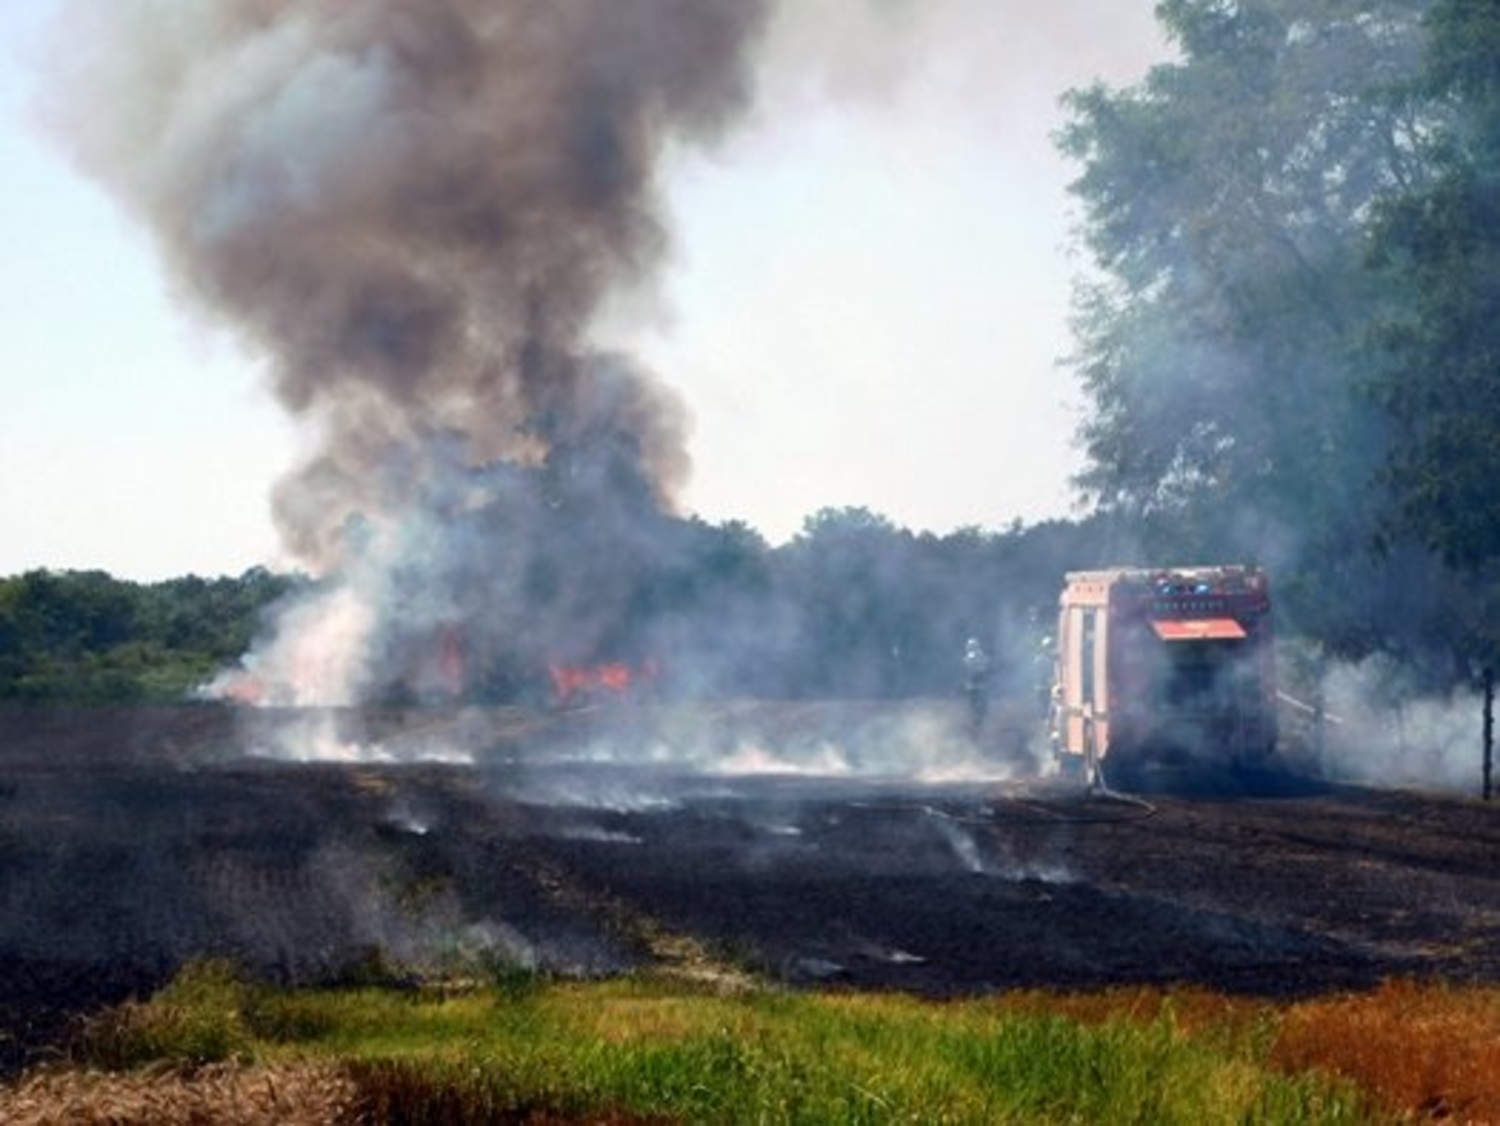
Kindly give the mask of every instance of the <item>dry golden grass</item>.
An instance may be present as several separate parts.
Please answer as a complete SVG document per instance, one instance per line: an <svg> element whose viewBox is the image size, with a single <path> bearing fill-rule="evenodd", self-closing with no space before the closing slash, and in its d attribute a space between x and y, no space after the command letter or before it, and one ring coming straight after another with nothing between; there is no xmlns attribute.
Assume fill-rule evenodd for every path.
<svg viewBox="0 0 1500 1126"><path fill-rule="evenodd" d="M1129 1018L1148 1022L1167 1014L1179 1029L1191 1035L1220 1031L1235 1039L1264 1030L1271 1066L1290 1074L1316 1070L1350 1080L1380 1105L1399 1114L1463 1123L1500 1123L1500 989L1426 984L1398 980L1386 982L1369 993L1341 994L1279 1004L1194 989L1122 988L1084 994L1054 995L1042 992L1011 995L1001 1003L1027 1011L1050 1012L1087 1023Z"/></svg>
<svg viewBox="0 0 1500 1126"><path fill-rule="evenodd" d="M1453 988L1393 981L1370 993L1313 999L1292 1005L1282 1015L1271 1058L1274 1065L1287 1070L1320 1070L1348 1078L1384 1105L1434 1119L1468 1123L1500 1123L1500 990L1489 988Z"/></svg>
<svg viewBox="0 0 1500 1126"><path fill-rule="evenodd" d="M13 1126L203 1126L221 1123L242 1126L320 1126L355 1121L359 1097L355 1085L339 1066L326 1064L242 1065L225 1063L206 1066L189 1073L163 1070L145 1070L122 1073L70 1070L44 1070L30 1074L15 1086L0 1088L0 1121Z"/></svg>

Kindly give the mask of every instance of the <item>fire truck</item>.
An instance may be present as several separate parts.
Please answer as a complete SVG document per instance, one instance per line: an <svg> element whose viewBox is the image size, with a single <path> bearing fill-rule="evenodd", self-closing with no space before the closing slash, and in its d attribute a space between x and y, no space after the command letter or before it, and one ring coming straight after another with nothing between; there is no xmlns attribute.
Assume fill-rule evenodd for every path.
<svg viewBox="0 0 1500 1126"><path fill-rule="evenodd" d="M1048 728L1054 753L1064 772L1085 778L1090 785L1122 781L1152 767L1184 765L1237 770L1263 766L1276 747L1276 691L1270 589L1265 572L1254 566L1218 565L1171 568L1119 568L1068 573L1061 595Z"/></svg>

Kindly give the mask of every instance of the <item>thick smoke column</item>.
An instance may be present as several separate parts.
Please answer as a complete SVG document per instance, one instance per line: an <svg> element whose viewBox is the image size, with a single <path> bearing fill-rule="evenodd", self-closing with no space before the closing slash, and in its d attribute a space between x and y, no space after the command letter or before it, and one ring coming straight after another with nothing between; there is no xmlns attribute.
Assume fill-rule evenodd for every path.
<svg viewBox="0 0 1500 1126"><path fill-rule="evenodd" d="M283 616L282 638L256 656L258 675L290 698L331 703L397 683L418 688L463 676L462 661L528 653L524 628L506 612L547 602L581 653L608 640L571 592L587 581L593 603L607 603L612 587L603 574L540 575L564 557L631 556L631 536L669 501L686 473L683 411L676 397L623 356L600 354L589 341L603 302L651 282L666 248L654 170L669 144L711 142L749 102L748 57L767 15L758 0L222 0L89 0L68 13L65 133L81 164L148 225L183 292L213 316L225 318L270 359L278 398L316 434L315 452L277 491L275 511L288 548L316 571L337 576L312 603ZM572 523L593 537L559 552L562 525Z"/></svg>

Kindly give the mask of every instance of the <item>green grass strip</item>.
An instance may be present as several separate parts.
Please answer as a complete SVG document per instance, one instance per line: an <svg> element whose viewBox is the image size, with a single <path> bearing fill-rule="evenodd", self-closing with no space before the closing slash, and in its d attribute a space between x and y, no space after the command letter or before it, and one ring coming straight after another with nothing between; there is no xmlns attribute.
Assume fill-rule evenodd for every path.
<svg viewBox="0 0 1500 1126"><path fill-rule="evenodd" d="M228 974L198 967L152 1000L95 1029L96 1062L134 1066L152 1059L189 1063L227 1057L336 1060L356 1077L375 1121L453 1123L540 1116L641 1118L697 1123L1184 1123L1336 1123L1373 1121L1359 1092L1320 1077L1282 1075L1264 1063L1264 1036L1253 1032L1186 1035L1166 1012L1145 1020L1118 1019L1092 1023L1009 1008L995 999L939 1004L896 995L794 994L770 990L725 995L672 983L635 979L483 989L452 997L379 989L282 992L244 985Z"/></svg>

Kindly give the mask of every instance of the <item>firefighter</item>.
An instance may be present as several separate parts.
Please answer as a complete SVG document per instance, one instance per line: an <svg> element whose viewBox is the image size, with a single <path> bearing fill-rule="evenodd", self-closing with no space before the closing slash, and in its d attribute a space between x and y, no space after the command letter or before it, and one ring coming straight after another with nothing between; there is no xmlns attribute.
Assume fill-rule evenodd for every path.
<svg viewBox="0 0 1500 1126"><path fill-rule="evenodd" d="M989 657L978 639L971 637L966 641L963 659L963 688L968 707L970 729L973 736L977 737L981 732L987 713L991 666Z"/></svg>

